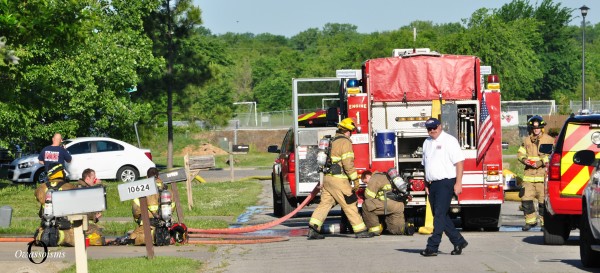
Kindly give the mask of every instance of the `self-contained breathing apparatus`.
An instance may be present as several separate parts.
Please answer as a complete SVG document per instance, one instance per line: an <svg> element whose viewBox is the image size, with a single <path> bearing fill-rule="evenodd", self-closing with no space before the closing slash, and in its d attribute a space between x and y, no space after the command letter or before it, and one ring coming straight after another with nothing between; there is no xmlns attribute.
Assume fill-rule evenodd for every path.
<svg viewBox="0 0 600 273"><path fill-rule="evenodd" d="M408 183L401 177L400 177L396 168L391 168L385 173L392 187L392 190L385 193L385 197L388 199L404 203L405 204L413 198L407 190L408 188Z"/></svg>
<svg viewBox="0 0 600 273"><path fill-rule="evenodd" d="M63 185L67 183L66 181L59 182L53 187L48 180L45 184L48 188L46 192L45 200L43 208L40 207L39 215L41 219L41 224L42 232L40 236L39 232L39 228L34 237L43 243L47 246L52 247L58 246L60 234L59 235L60 230L67 230L71 228L71 224L69 220L65 217L55 217L53 213L52 194L53 191L58 191Z"/></svg>
<svg viewBox="0 0 600 273"><path fill-rule="evenodd" d="M333 137L330 135L326 135L319 141L317 157L317 161L319 168L319 172L326 174L331 174L335 175L342 174L343 170L341 165L337 163L333 165L331 158L331 149L333 142L337 140L346 137L342 136Z"/></svg>
<svg viewBox="0 0 600 273"><path fill-rule="evenodd" d="M165 187L160 190L159 198L160 196L159 205L160 203L158 217L150 219L151 225L155 227L155 245L160 246L169 245L175 243L183 243L187 241L187 227L182 222L181 224L177 223L173 224L172 213L172 193Z"/></svg>

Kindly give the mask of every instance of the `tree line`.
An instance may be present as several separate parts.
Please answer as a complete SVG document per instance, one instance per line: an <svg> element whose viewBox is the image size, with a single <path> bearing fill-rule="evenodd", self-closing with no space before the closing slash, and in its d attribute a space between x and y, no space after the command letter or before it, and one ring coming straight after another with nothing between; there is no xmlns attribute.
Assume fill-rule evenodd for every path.
<svg viewBox="0 0 600 273"><path fill-rule="evenodd" d="M515 0L497 9L478 8L469 18L454 23L436 24L429 21L416 21L395 30L360 34L356 25L329 23L320 28L310 28L290 37L265 33L230 33L216 35L202 25L201 7L194 6L191 0L96 0L62 1L35 0L31 1L0 1L0 54L0 147L29 143L39 148L47 143L53 132L62 132L66 137L87 136L108 136L131 141L135 135L133 123L161 126L167 119L169 103L168 89L172 90L172 111L174 120L203 121L214 126L223 126L234 114L236 101L255 101L260 111L291 109L291 79L305 77L332 77L337 69L359 69L365 60L390 56L393 48L430 48L441 53L474 55L480 57L482 65L488 65L500 76L504 100L555 99L558 104L568 104L569 100L581 101L582 30L578 22L582 18L573 16L575 10L549 0L532 3L525 0ZM586 27L586 97L599 101L600 50L597 25L587 22ZM412 41L415 27L418 33L417 40Z"/></svg>

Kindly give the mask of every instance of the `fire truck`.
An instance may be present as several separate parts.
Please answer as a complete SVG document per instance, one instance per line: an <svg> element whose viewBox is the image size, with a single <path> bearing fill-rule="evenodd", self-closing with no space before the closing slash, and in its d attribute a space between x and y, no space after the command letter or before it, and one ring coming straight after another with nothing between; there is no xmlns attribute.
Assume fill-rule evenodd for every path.
<svg viewBox="0 0 600 273"><path fill-rule="evenodd" d="M462 194L452 199L451 216L460 221L464 229L480 229L495 231L499 230L501 205L504 201L502 173L502 153L500 115L500 91L498 77L494 75L487 75L492 68L480 66L480 59L474 56L440 54L428 49L394 49L391 57L366 60L359 70L337 70L336 77L293 79L293 112L298 119L288 133L281 150L271 147L272 152L287 152L279 157L275 163L273 173L274 206L276 215L286 214L304 200L323 177L316 160L319 140L328 135L335 136L336 122L351 116L361 131L351 135L355 157L355 166L360 174L365 170L384 172L391 168L397 168L398 172L409 185L409 191L413 198L405 206L405 217L419 226L423 224L426 209L425 174L422 164L422 144L428 136L424 123L430 116L440 119L446 132L456 137L460 144L465 158Z"/></svg>

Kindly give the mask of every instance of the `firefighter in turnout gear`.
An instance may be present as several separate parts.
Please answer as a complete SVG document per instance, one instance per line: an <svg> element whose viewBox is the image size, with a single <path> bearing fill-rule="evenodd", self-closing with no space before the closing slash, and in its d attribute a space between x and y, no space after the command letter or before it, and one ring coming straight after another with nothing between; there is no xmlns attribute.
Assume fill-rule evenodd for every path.
<svg viewBox="0 0 600 273"><path fill-rule="evenodd" d="M101 246L106 244L105 236L104 238L103 233L103 228L97 224L102 216L102 212L91 212L87 214L88 222L88 228L85 232L85 236L89 239L89 244L92 246ZM93 169L87 168L82 173L82 178L77 181L77 188L98 187L103 187L101 180L96 177L96 173Z"/></svg>
<svg viewBox="0 0 600 273"><path fill-rule="evenodd" d="M330 156L329 154L330 165L325 173L321 188L321 200L311 217L309 223L309 228L308 239L323 239L324 237L320 232L322 226L331 208L338 204L340 205L343 211L347 216L350 223L355 234L356 238L366 238L373 237L373 234L369 232L358 211L357 204L358 199L355 193L360 187L357 171L354 166L354 153L352 147L352 143L350 139L351 133L356 127L351 117L338 122L336 134L331 142Z"/></svg>
<svg viewBox="0 0 600 273"><path fill-rule="evenodd" d="M36 231L34 235L36 241L41 241L47 246L74 246L74 236L73 229L69 220L65 217L54 217L52 209L52 204L51 191L60 191L74 189L74 185L66 181L65 176L64 168L62 164L56 164L49 167L47 174L47 181L37 187L34 194L40 205L39 215L41 219L41 225Z"/></svg>
<svg viewBox="0 0 600 273"><path fill-rule="evenodd" d="M393 167L387 174L378 172L374 173L367 171L363 172L361 176L362 181L367 184L365 191L365 200L362 207L362 215L369 232L379 235L383 232L383 228L379 221L380 216L385 217L385 228L390 234L397 235L413 235L415 229L413 223L406 224L404 216L404 210L405 202L410 201L410 196L406 191L406 184L402 178L397 175L397 170ZM392 184L394 180L403 190Z"/></svg>
<svg viewBox="0 0 600 273"><path fill-rule="evenodd" d="M159 246L172 244L169 229L171 226L171 214L174 204L171 200L171 197L166 185L162 181L159 177L159 171L155 168L150 168L147 173L147 178L155 178L155 182L158 190L157 194L151 195L146 197L148 205L148 214L151 227L151 232L154 244ZM119 241L133 242L134 245L145 245L145 240L143 227L142 214L139 198L137 198L132 201L132 209L133 217L138 226L126 239L119 239ZM161 200L167 192L168 194L168 200ZM163 207L162 201L168 202L167 206Z"/></svg>
<svg viewBox="0 0 600 273"><path fill-rule="evenodd" d="M519 195L522 201L522 207L525 217L525 224L522 228L523 231L527 231L537 225L539 215L540 224L543 228L544 200L544 181L546 173L546 167L549 161L549 155L540 153L539 148L541 144L553 144L555 139L546 134L543 129L547 123L540 116L536 115L528 119L527 123L529 135L523 138L523 142L518 151L517 159L524 164L523 184ZM536 214L534 200L538 200L538 214Z"/></svg>

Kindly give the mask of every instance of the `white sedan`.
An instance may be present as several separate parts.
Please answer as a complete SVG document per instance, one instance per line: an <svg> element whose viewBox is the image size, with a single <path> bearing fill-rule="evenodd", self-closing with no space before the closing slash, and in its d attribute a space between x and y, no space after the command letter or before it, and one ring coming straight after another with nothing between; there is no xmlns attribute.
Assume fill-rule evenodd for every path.
<svg viewBox="0 0 600 273"><path fill-rule="evenodd" d="M95 170L97 178L102 179L118 180L124 182L128 182L136 180L141 176L145 176L148 169L156 166L152 161L152 156L150 150L146 149L141 149L122 141L111 138L103 137L82 137L78 138L65 140L63 143L68 152L72 155L72 161L67 164L68 180L76 180L80 179L83 171L88 168ZM11 165L9 171L9 178L14 182L39 182L41 174L43 176L43 166L36 162L37 158L33 156L16 159Z"/></svg>

